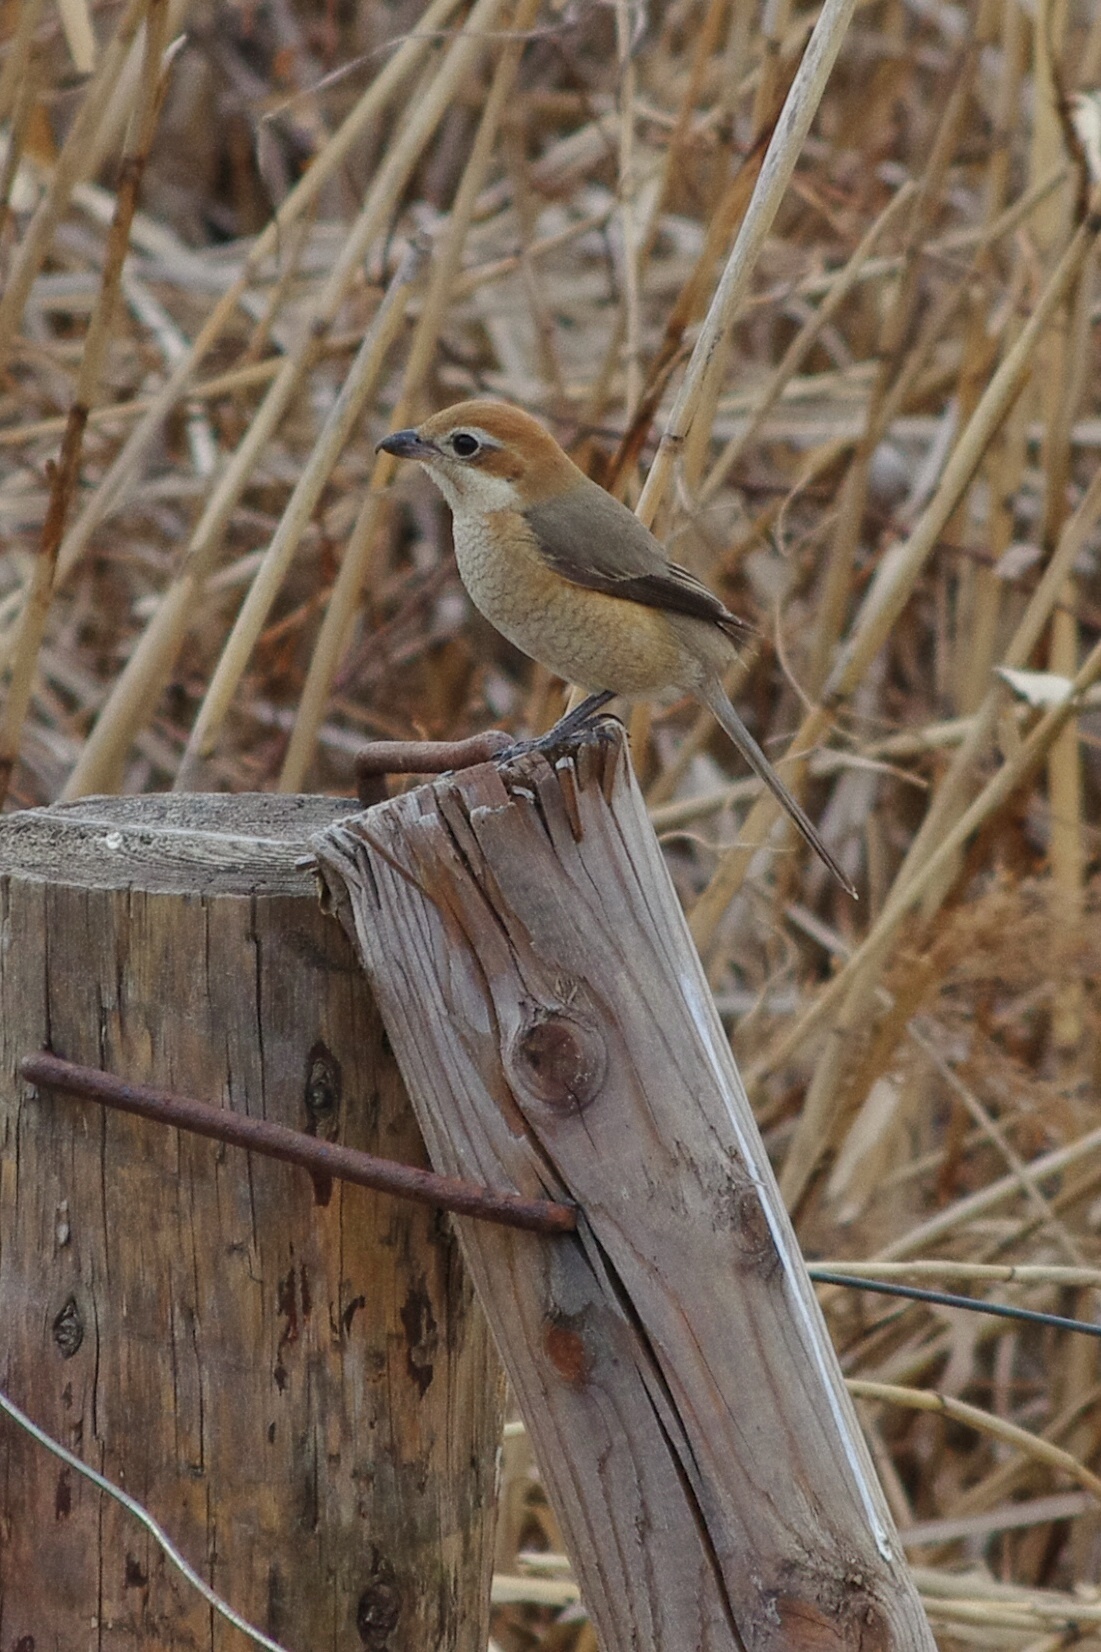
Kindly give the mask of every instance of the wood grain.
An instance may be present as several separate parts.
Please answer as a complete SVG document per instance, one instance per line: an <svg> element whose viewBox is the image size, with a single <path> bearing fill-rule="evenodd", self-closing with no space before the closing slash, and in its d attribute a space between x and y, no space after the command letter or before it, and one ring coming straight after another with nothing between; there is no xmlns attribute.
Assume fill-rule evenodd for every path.
<svg viewBox="0 0 1101 1652"><path fill-rule="evenodd" d="M355 936L437 1169L580 1204L580 1232L551 1240L459 1222L467 1260L505 1360L605 1651L743 1648L755 1652L900 1652L933 1646L763 1148L619 736L609 726L551 766L540 754L468 770L387 802L320 835L314 842L337 914Z"/></svg>
<svg viewBox="0 0 1101 1652"><path fill-rule="evenodd" d="M315 879L297 867L309 834L348 810L336 799L182 797L89 800L0 820L0 1383L36 1421L146 1504L189 1558L239 1611L294 1651L403 1652L428 1646L480 1652L486 1643L494 1468L500 1428L500 1371L447 1222L433 1212L338 1184L315 1184L299 1169L67 1098L32 1093L14 1077L19 1056L39 1048L407 1162L424 1163L424 1149L367 985L343 934L319 909ZM241 1637L212 1616L128 1515L0 1420L0 1641L4 1647L241 1647Z"/></svg>

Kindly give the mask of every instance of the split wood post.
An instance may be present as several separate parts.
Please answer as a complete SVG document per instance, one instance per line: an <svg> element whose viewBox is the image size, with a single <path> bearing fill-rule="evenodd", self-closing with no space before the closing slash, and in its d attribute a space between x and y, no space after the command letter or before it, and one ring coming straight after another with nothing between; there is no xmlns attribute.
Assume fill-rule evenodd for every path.
<svg viewBox="0 0 1101 1652"><path fill-rule="evenodd" d="M243 1616L295 1652L483 1652L486 1642L495 1463L500 1437L500 1370L445 1219L433 1210L340 1184L315 1184L304 1170L21 1083L19 1058L40 1050L394 1158L423 1163L423 1146L366 982L344 934L318 907L316 878L296 867L312 833L350 808L327 798L180 796L90 800L0 819L0 1386L33 1420L147 1506L199 1573ZM186 1584L134 1518L0 1416L0 1641L7 1648L241 1648L247 1643Z"/></svg>
<svg viewBox="0 0 1101 1652"><path fill-rule="evenodd" d="M618 725L602 723L597 734L568 743L552 767L540 754L465 770L378 805L313 840L335 910L356 940L437 1170L578 1205L578 1232L550 1239L458 1220L465 1256L503 1356L605 1652L927 1652L934 1646L702 971L631 771Z"/></svg>

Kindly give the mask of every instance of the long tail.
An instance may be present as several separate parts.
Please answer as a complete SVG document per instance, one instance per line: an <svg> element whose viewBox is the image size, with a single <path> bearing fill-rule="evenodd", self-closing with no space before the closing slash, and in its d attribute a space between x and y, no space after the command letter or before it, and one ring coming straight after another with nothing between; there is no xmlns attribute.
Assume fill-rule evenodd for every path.
<svg viewBox="0 0 1101 1652"><path fill-rule="evenodd" d="M770 791L790 817L803 837L846 891L855 898L856 890L821 838L808 816L785 785L735 710L718 679L713 677L697 691L701 700L706 704L757 776Z"/></svg>

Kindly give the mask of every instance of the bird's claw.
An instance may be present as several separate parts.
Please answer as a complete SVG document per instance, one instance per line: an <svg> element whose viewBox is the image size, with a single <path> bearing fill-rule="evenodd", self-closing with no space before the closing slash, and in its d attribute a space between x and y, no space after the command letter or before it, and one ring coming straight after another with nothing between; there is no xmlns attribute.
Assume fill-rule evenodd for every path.
<svg viewBox="0 0 1101 1652"><path fill-rule="evenodd" d="M614 696L610 692L592 695L554 724L550 730L536 738L515 742L494 755L493 760L496 765L506 764L526 755L536 752L548 757L561 748L566 741L586 730L594 727L604 707Z"/></svg>

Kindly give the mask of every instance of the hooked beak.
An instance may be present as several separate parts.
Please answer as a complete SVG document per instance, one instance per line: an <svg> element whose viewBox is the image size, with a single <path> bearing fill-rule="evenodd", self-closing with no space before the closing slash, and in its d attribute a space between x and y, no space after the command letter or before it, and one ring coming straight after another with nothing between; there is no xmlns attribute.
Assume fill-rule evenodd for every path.
<svg viewBox="0 0 1101 1652"><path fill-rule="evenodd" d="M436 455L436 449L432 443L421 440L416 429L408 428L393 432L381 440L376 446L376 452L381 451L402 459L423 459Z"/></svg>

